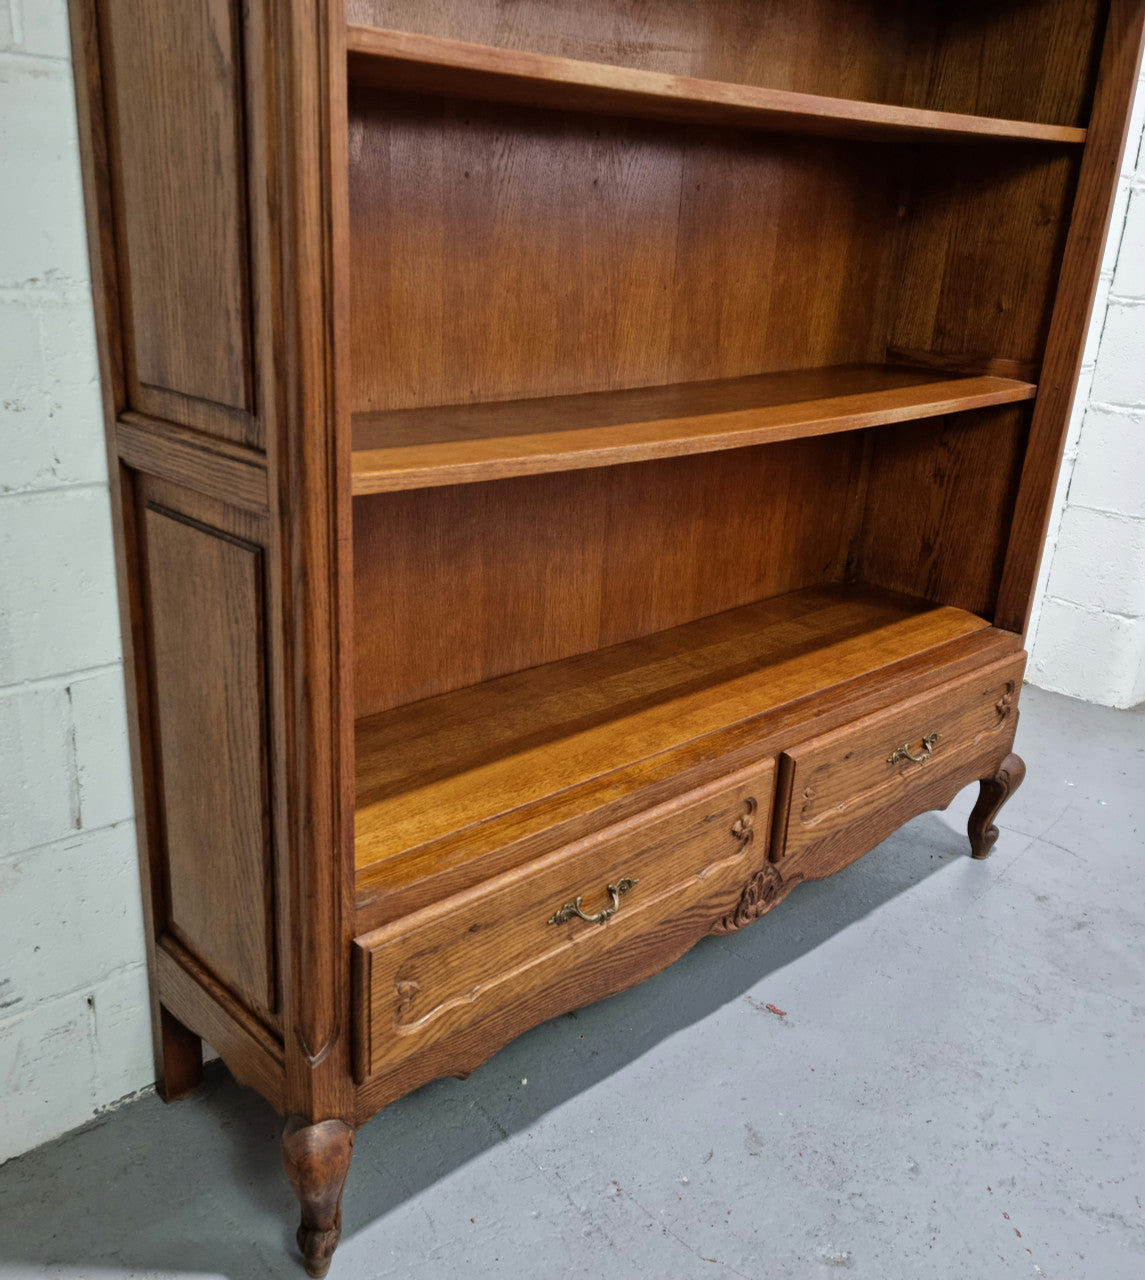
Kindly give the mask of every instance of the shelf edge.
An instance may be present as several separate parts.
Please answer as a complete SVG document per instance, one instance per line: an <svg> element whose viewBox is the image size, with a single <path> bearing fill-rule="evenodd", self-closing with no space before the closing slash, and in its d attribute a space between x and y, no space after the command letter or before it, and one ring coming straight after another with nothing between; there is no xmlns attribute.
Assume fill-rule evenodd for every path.
<svg viewBox="0 0 1145 1280"><path fill-rule="evenodd" d="M938 394L920 402L917 387L897 389L884 393L888 402L880 408L856 411L847 407L852 400L869 400L869 393L813 402L817 410L800 420L797 402L785 422L758 425L759 409L738 410L695 418L657 420L662 427L673 422L707 422L709 429L688 434L627 443L617 442L531 453L520 451L527 441L554 443L561 437L573 438L630 430L640 422L526 436L492 437L470 441L354 451L352 466L352 494L356 497L410 489L427 488L566 471L706 453L820 435L834 434L1030 400L1038 394L1036 384L995 377L976 377L957 380L941 380L929 385L935 388L964 387L958 395ZM423 461L402 467L398 455L422 455L437 448L445 455L467 445L488 447L500 438L507 442L503 454L429 464Z"/></svg>
<svg viewBox="0 0 1145 1280"><path fill-rule="evenodd" d="M656 118L875 140L882 138L923 138L954 141L1017 141L1081 145L1087 136L1084 128L928 110L702 79L520 51L414 33L351 25L346 30L351 82L375 87L458 95L568 110L614 110ZM427 83L426 72L437 73Z"/></svg>

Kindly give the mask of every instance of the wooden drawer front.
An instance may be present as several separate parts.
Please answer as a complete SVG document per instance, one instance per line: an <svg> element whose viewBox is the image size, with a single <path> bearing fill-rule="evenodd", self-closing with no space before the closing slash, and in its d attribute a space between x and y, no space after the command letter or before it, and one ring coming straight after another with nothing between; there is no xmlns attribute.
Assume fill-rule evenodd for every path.
<svg viewBox="0 0 1145 1280"><path fill-rule="evenodd" d="M357 983L357 1068L360 1079L380 1071L450 1035L497 1014L498 1029L485 1054L540 1020L626 986L672 961L736 905L750 876L766 863L775 762L768 759L356 939L354 957ZM622 879L636 882L618 898L618 909L602 924L575 917L554 924L554 917L580 896L583 914L593 916L613 904L607 886L619 886ZM665 952L660 963L639 973L627 962L623 944L639 935Z"/></svg>
<svg viewBox="0 0 1145 1280"><path fill-rule="evenodd" d="M832 873L871 847L908 819L932 807L945 807L957 789L992 769L1012 746L1025 655L1021 653L909 703L903 703L800 745L781 756L777 827L772 856L783 863L785 880L798 872L809 879Z"/></svg>

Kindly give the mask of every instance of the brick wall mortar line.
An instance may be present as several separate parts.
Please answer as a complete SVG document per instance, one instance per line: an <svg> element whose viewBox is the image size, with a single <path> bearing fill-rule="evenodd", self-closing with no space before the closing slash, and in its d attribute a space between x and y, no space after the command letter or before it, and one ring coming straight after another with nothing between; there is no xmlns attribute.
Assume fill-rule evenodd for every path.
<svg viewBox="0 0 1145 1280"><path fill-rule="evenodd" d="M0 1020L0 1035L43 1010L49 1010L53 1006L104 985L123 976L146 968L145 961L140 961L118 966L104 974L63 992L56 993L37 1002L14 1016Z"/></svg>
<svg viewBox="0 0 1145 1280"><path fill-rule="evenodd" d="M5 698L19 693L65 688L75 681L112 673L123 669L122 659L88 668L81 668L0 686L0 698Z"/></svg>

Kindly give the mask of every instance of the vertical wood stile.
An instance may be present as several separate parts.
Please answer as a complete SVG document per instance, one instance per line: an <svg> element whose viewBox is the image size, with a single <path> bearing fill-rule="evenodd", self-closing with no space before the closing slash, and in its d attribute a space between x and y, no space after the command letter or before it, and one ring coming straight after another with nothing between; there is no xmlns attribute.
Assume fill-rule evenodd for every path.
<svg viewBox="0 0 1145 1280"><path fill-rule="evenodd" d="M995 614L996 625L1023 634L1028 625L1073 398L1076 387L1129 124L1129 114L1142 57L1144 0L1112 0L1098 81L1047 345Z"/></svg>

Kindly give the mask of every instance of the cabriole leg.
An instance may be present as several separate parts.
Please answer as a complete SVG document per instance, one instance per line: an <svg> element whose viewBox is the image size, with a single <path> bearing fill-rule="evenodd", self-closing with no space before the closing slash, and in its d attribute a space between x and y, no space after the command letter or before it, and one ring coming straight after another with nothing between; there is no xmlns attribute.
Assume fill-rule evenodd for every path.
<svg viewBox="0 0 1145 1280"><path fill-rule="evenodd" d="M283 1137L282 1156L287 1177L300 1203L302 1220L296 1236L307 1271L311 1277L325 1277L341 1234L342 1216L342 1196L351 1161L355 1137L353 1128L341 1120L330 1120L310 1125L298 1117L291 1117L287 1122Z"/></svg>
<svg viewBox="0 0 1145 1280"><path fill-rule="evenodd" d="M980 794L969 818L968 829L973 858L980 859L987 857L997 841L999 833L995 820L1001 808L1011 795L1021 784L1025 775L1025 764L1018 755L1011 753L1004 758L996 774L991 777L980 780Z"/></svg>

